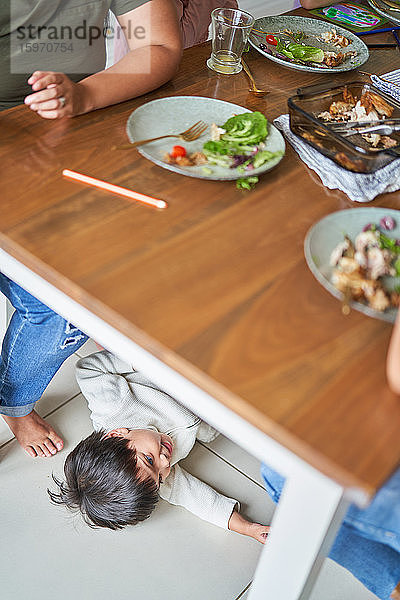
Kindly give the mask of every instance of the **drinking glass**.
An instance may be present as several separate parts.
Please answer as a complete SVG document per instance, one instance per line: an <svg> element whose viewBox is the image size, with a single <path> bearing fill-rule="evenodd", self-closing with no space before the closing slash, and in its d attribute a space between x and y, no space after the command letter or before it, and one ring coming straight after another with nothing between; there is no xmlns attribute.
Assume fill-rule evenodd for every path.
<svg viewBox="0 0 400 600"><path fill-rule="evenodd" d="M208 67L219 73L230 74L234 74L242 71L241 56L246 44L255 19L251 14L241 10L222 8L217 8L211 13L212 21L212 52L211 56L207 61Z"/></svg>

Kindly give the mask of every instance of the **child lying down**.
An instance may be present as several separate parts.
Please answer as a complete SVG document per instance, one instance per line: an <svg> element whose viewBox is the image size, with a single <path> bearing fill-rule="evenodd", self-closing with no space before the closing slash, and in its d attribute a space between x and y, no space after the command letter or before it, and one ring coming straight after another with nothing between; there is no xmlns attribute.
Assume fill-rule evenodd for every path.
<svg viewBox="0 0 400 600"><path fill-rule="evenodd" d="M59 488L57 493L49 491L50 498L57 504L64 504L71 509L79 509L87 523L92 526L120 529L127 525L134 525L150 516L157 502L159 496L170 503L184 507L199 517L213 524L254 538L264 544L270 527L249 521L238 513L238 501L225 497L181 468L178 462L189 454L196 441L211 442L219 433L195 415L117 357L106 351L102 351L80 360L77 369L77 380L88 402L95 431L79 443L66 459L64 467L65 482L54 479Z"/></svg>

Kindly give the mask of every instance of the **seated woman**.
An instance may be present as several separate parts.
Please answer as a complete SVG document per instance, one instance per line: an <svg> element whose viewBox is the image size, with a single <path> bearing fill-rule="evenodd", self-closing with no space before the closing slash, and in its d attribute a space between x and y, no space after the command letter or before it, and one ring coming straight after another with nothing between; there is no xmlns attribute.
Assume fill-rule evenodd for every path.
<svg viewBox="0 0 400 600"><path fill-rule="evenodd" d="M26 2L14 2L12 14L10 2L0 2L0 110L11 108L23 102L40 117L50 119L72 117L144 94L162 85L176 73L181 57L181 39L176 11L170 0L93 0L88 3L81 0L36 0L28 10ZM26 452L31 456L52 456L62 449L63 441L47 422L43 420L34 409L36 403L63 362L85 342L86 336L70 323L58 315L0 272L0 292L5 294L16 309L3 342L0 360L0 413ZM114 11L121 26L133 30L139 23L145 31L145 36L133 35L129 40L129 52L114 66L105 70L105 49L102 34L109 9ZM39 42L52 50L46 52L29 52L28 48ZM64 35L64 51L55 51L63 44L54 40Z"/></svg>
<svg viewBox="0 0 400 600"><path fill-rule="evenodd" d="M207 40L211 18L211 12L216 8L232 8L234 9L238 7L236 0L174 0L178 16L184 48L190 47L203 42ZM107 48L108 64L112 64L120 60L127 52L129 48L126 38L113 13L110 13L110 28L113 33L112 39L107 39Z"/></svg>
<svg viewBox="0 0 400 600"><path fill-rule="evenodd" d="M58 0L50 5L43 0L35 2L35 8L27 15L24 3L17 5L12 14L4 8L0 9L0 31L7 32L0 35L0 78L2 82L0 93L0 109L10 108L23 101L40 116L46 118L71 117L126 100L141 95L158 87L170 79L176 72L181 56L181 42L176 12L170 0L96 0L80 8L78 0ZM104 69L105 55L103 32L105 19L109 9L113 9L121 26L136 32L139 24L144 35L131 35L128 41L128 52L119 63L108 69ZM29 45L42 43L44 47L56 48L55 39L64 41L64 51L29 52Z"/></svg>

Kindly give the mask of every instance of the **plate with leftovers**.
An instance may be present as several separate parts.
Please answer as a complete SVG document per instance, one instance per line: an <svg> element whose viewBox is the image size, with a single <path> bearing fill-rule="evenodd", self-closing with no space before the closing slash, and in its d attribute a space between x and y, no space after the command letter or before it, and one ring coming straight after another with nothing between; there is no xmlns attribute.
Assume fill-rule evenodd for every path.
<svg viewBox="0 0 400 600"><path fill-rule="evenodd" d="M310 229L306 236L304 244L305 257L310 270L319 282L333 295L356 310L369 316L394 323L400 301L400 211L375 207L343 210L330 214L323 218Z"/></svg>
<svg viewBox="0 0 400 600"><path fill-rule="evenodd" d="M211 180L238 180L252 177L256 179L258 175L270 170L279 163L285 153L285 144L282 134L259 112L252 112L241 106L212 98L191 96L178 96L157 99L140 106L129 116L127 124L127 134L131 142L184 131L199 120L209 125L204 133L195 141L189 142L169 138L152 142L138 147L138 151L146 158L161 167L188 176Z"/></svg>
<svg viewBox="0 0 400 600"><path fill-rule="evenodd" d="M318 72L325 71L330 73L353 70L359 67L369 59L369 53L368 48L361 39L351 32L338 26L333 27L325 21L304 17L282 16L263 17L256 20L249 39L250 44L263 55L267 58L284 66L294 69L311 72Z"/></svg>
<svg viewBox="0 0 400 600"><path fill-rule="evenodd" d="M367 0L369 4L376 12L382 16L387 18L393 23L400 24L400 2L395 2L395 0L389 0L389 3L381 0Z"/></svg>

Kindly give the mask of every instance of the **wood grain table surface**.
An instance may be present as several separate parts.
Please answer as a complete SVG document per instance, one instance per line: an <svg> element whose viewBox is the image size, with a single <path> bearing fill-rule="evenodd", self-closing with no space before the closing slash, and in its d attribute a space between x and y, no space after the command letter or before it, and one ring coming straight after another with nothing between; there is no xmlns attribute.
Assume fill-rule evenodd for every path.
<svg viewBox="0 0 400 600"><path fill-rule="evenodd" d="M347 318L341 314L340 303L321 287L307 268L302 247L307 230L322 217L337 210L358 207L341 192L325 189L317 175L301 162L288 144L284 159L250 192L237 191L233 182L209 182L186 177L159 168L134 151L112 151L111 146L126 142L125 125L130 112L150 99L178 95L198 95L230 101L264 113L270 120L287 111L287 99L298 87L320 82L331 84L363 78L355 72L336 74L303 73L273 64L252 49L246 58L259 86L272 90L263 100L249 95L245 74L231 76L217 75L205 66L211 47L205 44L186 50L176 78L152 94L70 120L44 121L23 105L0 114L1 219L0 245L4 250L162 360L277 441L344 486L356 486L372 494L394 470L400 461L400 399L390 392L385 381L385 360L392 326L354 311ZM61 172L65 167L166 200L170 208L160 211L63 179ZM400 66L399 50L372 50L370 60L361 69L379 74ZM400 208L400 192L380 196L368 205Z"/></svg>

